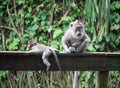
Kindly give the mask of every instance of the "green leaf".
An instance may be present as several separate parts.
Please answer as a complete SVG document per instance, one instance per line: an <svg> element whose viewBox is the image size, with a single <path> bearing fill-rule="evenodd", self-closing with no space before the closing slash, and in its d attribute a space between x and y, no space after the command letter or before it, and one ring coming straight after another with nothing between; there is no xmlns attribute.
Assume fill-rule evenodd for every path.
<svg viewBox="0 0 120 88"><path fill-rule="evenodd" d="M25 14L23 10L21 9L22 10L18 10L18 15L19 15L23 18Z"/></svg>
<svg viewBox="0 0 120 88"><path fill-rule="evenodd" d="M120 34L115 41L116 45L119 45L120 43Z"/></svg>
<svg viewBox="0 0 120 88"><path fill-rule="evenodd" d="M106 42L109 43L110 42L110 38L106 36L105 35Z"/></svg>
<svg viewBox="0 0 120 88"><path fill-rule="evenodd" d="M71 19L71 17L69 16L64 16L63 18L62 16L62 21L65 22L69 22Z"/></svg>
<svg viewBox="0 0 120 88"><path fill-rule="evenodd" d="M25 16L25 18L31 18L32 17L30 13L27 13Z"/></svg>
<svg viewBox="0 0 120 88"><path fill-rule="evenodd" d="M60 43L58 40L53 40L55 41L51 41L50 46L51 47L58 49L58 47Z"/></svg>
<svg viewBox="0 0 120 88"><path fill-rule="evenodd" d="M37 17L34 17L33 22L34 23L38 22L39 21L41 20Z"/></svg>
<svg viewBox="0 0 120 88"><path fill-rule="evenodd" d="M19 46L20 40L18 38L14 38L13 40L8 47L9 50L17 50L18 48L18 44Z"/></svg>
<svg viewBox="0 0 120 88"><path fill-rule="evenodd" d="M50 33L52 30L53 29L52 26L49 26L47 29L48 32Z"/></svg>
<svg viewBox="0 0 120 88"><path fill-rule="evenodd" d="M41 26L44 26L45 25L45 21L41 21Z"/></svg>
<svg viewBox="0 0 120 88"><path fill-rule="evenodd" d="M18 1L18 5L19 5L25 2L23 1L25 0L18 0L17 3Z"/></svg>
<svg viewBox="0 0 120 88"><path fill-rule="evenodd" d="M59 29L58 29L54 31L53 36L54 39L59 38L62 33L63 35L63 31Z"/></svg>
<svg viewBox="0 0 120 88"><path fill-rule="evenodd" d="M113 10L120 9L120 1L114 1L111 6L112 11Z"/></svg>
<svg viewBox="0 0 120 88"><path fill-rule="evenodd" d="M88 45L87 50L91 51L95 51L95 47L94 49L93 44L92 42Z"/></svg>
<svg viewBox="0 0 120 88"><path fill-rule="evenodd" d="M73 2L72 1L71 6L72 8L76 10L77 9L77 5Z"/></svg>
<svg viewBox="0 0 120 88"><path fill-rule="evenodd" d="M0 71L0 81L1 79L6 77L6 72L4 71Z"/></svg>
<svg viewBox="0 0 120 88"><path fill-rule="evenodd" d="M43 13L41 17L42 20L45 20L46 18L46 14Z"/></svg>
<svg viewBox="0 0 120 88"><path fill-rule="evenodd" d="M36 24L32 26L34 27L31 28L31 30L36 30L40 27Z"/></svg>
<svg viewBox="0 0 120 88"><path fill-rule="evenodd" d="M29 7L28 10L29 13L32 12L32 7Z"/></svg>
<svg viewBox="0 0 120 88"><path fill-rule="evenodd" d="M111 27L111 30L116 30L120 29L120 25L119 24L115 24L113 23Z"/></svg>

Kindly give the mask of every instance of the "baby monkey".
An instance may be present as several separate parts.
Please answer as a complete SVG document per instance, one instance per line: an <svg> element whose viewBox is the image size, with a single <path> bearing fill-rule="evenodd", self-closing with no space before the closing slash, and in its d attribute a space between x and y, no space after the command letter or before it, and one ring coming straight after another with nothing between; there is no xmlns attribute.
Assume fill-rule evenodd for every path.
<svg viewBox="0 0 120 88"><path fill-rule="evenodd" d="M90 39L89 38L85 31L84 27L82 23L80 21L76 20L76 21L70 23L69 28L66 32L64 36L62 38L62 42L63 48L64 48L66 52L75 53L83 52L86 48Z"/></svg>
<svg viewBox="0 0 120 88"><path fill-rule="evenodd" d="M42 53L42 58L43 62L47 67L46 71L48 71L51 65L49 61L48 60L49 57L52 53L54 55L56 62L58 66L59 70L61 70L61 68L58 57L56 53L60 52L56 49L42 44L37 43L34 39L32 39L28 41L27 51L28 49L29 51L27 52L32 53Z"/></svg>

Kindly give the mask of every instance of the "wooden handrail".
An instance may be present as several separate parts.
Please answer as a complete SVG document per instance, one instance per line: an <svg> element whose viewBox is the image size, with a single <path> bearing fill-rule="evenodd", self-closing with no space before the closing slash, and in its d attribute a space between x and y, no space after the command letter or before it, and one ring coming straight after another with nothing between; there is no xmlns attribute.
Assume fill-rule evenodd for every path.
<svg viewBox="0 0 120 88"><path fill-rule="evenodd" d="M120 53L101 52L94 52L88 53L88 52L86 53L71 53L73 54L67 53L59 53L57 54L59 58L60 63L63 71L67 71L82 70L86 70L91 71L89 70L101 71L116 70L120 70ZM41 56L42 58L42 54L38 53L32 54L33 53L28 53L28 51L0 51L0 70L45 70L46 68L42 61ZM49 60L51 64L50 70L52 71L56 71L59 70L57 66L56 62L52 54L49 58Z"/></svg>
<svg viewBox="0 0 120 88"><path fill-rule="evenodd" d="M92 52L90 53L71 53L73 54L67 53L57 53L63 71L74 71L74 70L78 71L82 70L86 71L99 71L97 78L98 76L97 84L96 88L107 88L108 76L110 70L119 70L120 72L120 53L102 52ZM28 53L28 51L0 51L0 70L13 70L17 71L22 70L22 71L35 70L33 71L38 70L45 71L46 68L42 61L42 53ZM57 71L59 70L57 66L56 62L52 54L49 58L49 60L51 64L50 71Z"/></svg>

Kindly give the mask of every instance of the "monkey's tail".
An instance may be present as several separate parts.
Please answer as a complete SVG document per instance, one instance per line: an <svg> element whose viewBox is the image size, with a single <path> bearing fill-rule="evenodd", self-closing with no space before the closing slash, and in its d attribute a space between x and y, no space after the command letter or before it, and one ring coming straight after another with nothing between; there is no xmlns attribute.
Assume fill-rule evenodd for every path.
<svg viewBox="0 0 120 88"><path fill-rule="evenodd" d="M55 58L57 64L60 71L62 71L61 67L60 62L56 53L55 50L50 49L50 50L53 54Z"/></svg>

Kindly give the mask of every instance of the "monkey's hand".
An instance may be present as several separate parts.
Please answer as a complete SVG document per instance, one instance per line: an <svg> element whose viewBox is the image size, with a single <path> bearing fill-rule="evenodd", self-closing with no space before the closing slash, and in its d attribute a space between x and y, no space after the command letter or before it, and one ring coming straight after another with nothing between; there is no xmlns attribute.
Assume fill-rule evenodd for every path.
<svg viewBox="0 0 120 88"><path fill-rule="evenodd" d="M72 46L72 47L76 47L80 46L81 42L75 42L77 43L73 43Z"/></svg>
<svg viewBox="0 0 120 88"><path fill-rule="evenodd" d="M78 52L84 52L84 51L87 47L89 41L87 40L89 39L85 39L81 44L76 50Z"/></svg>
<svg viewBox="0 0 120 88"><path fill-rule="evenodd" d="M75 53L75 51L76 51L74 47L69 47L70 53Z"/></svg>
<svg viewBox="0 0 120 88"><path fill-rule="evenodd" d="M26 53L30 54L34 54L39 53L41 52L37 49L32 49L34 50L30 50Z"/></svg>

